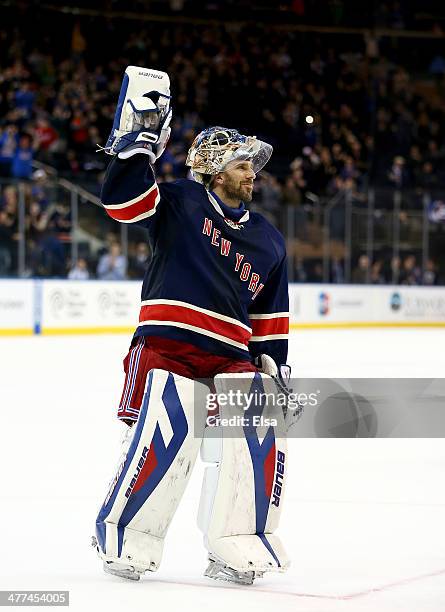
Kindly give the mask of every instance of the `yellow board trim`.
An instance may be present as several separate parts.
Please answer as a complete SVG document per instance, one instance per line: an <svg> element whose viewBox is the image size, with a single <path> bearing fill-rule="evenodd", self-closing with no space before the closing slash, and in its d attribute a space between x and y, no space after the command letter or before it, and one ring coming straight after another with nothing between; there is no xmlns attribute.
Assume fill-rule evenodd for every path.
<svg viewBox="0 0 445 612"><path fill-rule="evenodd" d="M5 329L0 329L0 336L29 336L34 334L34 330L31 328L3 328Z"/></svg>
<svg viewBox="0 0 445 612"><path fill-rule="evenodd" d="M445 327L445 321L427 322L413 322L409 321L389 322L364 322L358 321L356 322L336 322L314 323L290 323L290 329L294 330L315 329L329 329L376 328L402 328L425 327L432 328Z"/></svg>
<svg viewBox="0 0 445 612"><path fill-rule="evenodd" d="M101 334L109 334L130 333L134 333L136 326L128 327L116 327L89 327L67 328L43 328L41 331L41 335L64 335Z"/></svg>
<svg viewBox="0 0 445 612"><path fill-rule="evenodd" d="M398 322L367 322L355 321L353 322L334 322L312 323L290 323L290 330L331 329L377 328L441 328L445 327L445 321L423 322L400 321ZM108 327L48 328L42 328L41 335L51 336L58 335L89 335L112 334L133 334L136 328L124 326L120 327L113 327ZM33 336L34 330L30 328L0 328L0 336Z"/></svg>

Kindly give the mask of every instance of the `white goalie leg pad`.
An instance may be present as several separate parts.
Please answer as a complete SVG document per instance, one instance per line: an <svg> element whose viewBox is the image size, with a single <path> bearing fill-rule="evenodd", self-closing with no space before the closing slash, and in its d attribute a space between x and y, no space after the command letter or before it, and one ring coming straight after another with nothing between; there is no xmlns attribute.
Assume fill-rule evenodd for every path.
<svg viewBox="0 0 445 612"><path fill-rule="evenodd" d="M216 393L226 395L237 390L259 399L260 405L248 409L220 404L221 427L206 427L201 453L202 459L215 465L206 468L203 484L198 519L198 526L204 534L204 541L211 557L240 572L253 572L260 576L263 571L284 571L290 566L290 561L278 536L274 533L278 526L282 507L287 471L287 448L285 436L283 412L280 407L272 406L270 399L264 407L261 403L260 393L277 395L275 383L269 376L259 373L219 375L215 377ZM236 425L226 426L228 422Z"/></svg>
<svg viewBox="0 0 445 612"><path fill-rule="evenodd" d="M96 521L96 534L99 554L105 561L129 565L139 572L158 569L161 560L165 535L187 484L200 447L205 421L204 409L195 408L194 392L199 384L189 379L166 371L153 369L149 372L139 417L128 437L127 448Z"/></svg>

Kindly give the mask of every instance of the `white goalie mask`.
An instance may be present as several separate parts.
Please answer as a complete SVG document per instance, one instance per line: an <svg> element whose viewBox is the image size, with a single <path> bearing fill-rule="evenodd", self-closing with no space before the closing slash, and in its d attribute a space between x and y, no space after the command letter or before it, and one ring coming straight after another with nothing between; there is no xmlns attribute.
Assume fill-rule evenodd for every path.
<svg viewBox="0 0 445 612"><path fill-rule="evenodd" d="M247 160L252 162L254 173L258 173L266 164L272 155L273 147L269 144L259 140L254 136L244 136L236 130L217 126L202 131L195 138L188 152L186 163L191 169L192 174L196 181L203 184L206 176L222 173L230 162Z"/></svg>

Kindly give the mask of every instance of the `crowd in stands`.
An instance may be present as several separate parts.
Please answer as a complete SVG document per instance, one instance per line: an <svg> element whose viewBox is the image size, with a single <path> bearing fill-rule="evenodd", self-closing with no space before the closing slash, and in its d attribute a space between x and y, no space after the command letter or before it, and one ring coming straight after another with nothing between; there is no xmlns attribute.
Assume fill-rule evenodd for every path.
<svg viewBox="0 0 445 612"><path fill-rule="evenodd" d="M17 28L0 28L0 230L3 270L8 269L7 247L17 234L17 207L9 179L27 182L26 226L29 236L30 270L60 276L67 273L66 247L70 221L66 206L39 199L39 181L33 169L34 159L54 167L59 176L66 177L97 194L109 158L96 152L97 144L104 144L110 129L124 69L129 64L156 66L169 72L172 82L174 117L170 144L156 167L159 181L168 181L186 175L185 156L194 136L203 126L225 123L272 143L275 151L271 161L256 183L253 206L286 230L283 211L288 204L305 210L315 204L322 207L331 198L347 193L355 206L366 208L369 186L375 187L380 195L374 206L392 207L394 190L403 193L403 208L420 210L425 195L440 199L445 177L445 108L442 101L445 84L445 57L433 45L415 54L404 40L395 45L370 33L348 39L317 36L250 25L232 26L144 23L97 20L63 20L56 35L50 28L26 35ZM397 2L389 3L389 20L404 13ZM422 87L412 74L421 71L432 81L428 87ZM388 277L378 272L378 260L369 263L375 279ZM9 270L16 268L9 248ZM281 3L288 10L299 3Z"/></svg>
<svg viewBox="0 0 445 612"><path fill-rule="evenodd" d="M437 265L433 259L428 259L423 272L419 261L414 254L409 254L401 258L400 256L390 257L386 260L378 257L372 260L365 254L360 254L352 271L350 282L354 284L371 284L375 285L392 284L411 286L421 285L433 286L439 283L438 269ZM303 266L299 260L296 267L297 274L293 282L321 283L325 281L323 274L323 267L320 261L312 262L311 266ZM330 262L329 269L328 282L339 284L345 283L345 277L344 262L335 256Z"/></svg>
<svg viewBox="0 0 445 612"><path fill-rule="evenodd" d="M130 5L127 0L96 0L93 6L89 0L77 0L70 4L73 13L81 14L85 8L91 14L103 15L110 14L119 17L130 12L149 19L151 15L170 17L183 17L217 19L234 22L250 20L288 24L302 24L320 26L377 28L423 30L433 30L438 27L445 17L439 7L436 0L422 0L421 4L407 0L381 0L377 2L349 0L132 0ZM40 6L39 0L22 0L23 4ZM65 10L70 7L65 3Z"/></svg>

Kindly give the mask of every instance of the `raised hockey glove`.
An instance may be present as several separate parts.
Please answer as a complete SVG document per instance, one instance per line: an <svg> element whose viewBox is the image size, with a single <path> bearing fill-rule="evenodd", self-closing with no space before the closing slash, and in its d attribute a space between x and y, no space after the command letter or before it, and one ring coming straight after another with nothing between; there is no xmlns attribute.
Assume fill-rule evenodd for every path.
<svg viewBox="0 0 445 612"><path fill-rule="evenodd" d="M112 129L106 145L103 149L107 154L116 155L123 160L139 153L146 154L152 164L162 155L170 135L170 124L172 116L170 105L170 81L167 73L150 69L134 66L127 66L122 84Z"/></svg>

